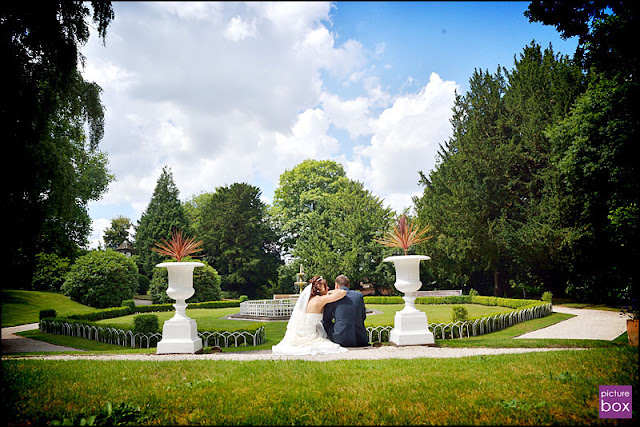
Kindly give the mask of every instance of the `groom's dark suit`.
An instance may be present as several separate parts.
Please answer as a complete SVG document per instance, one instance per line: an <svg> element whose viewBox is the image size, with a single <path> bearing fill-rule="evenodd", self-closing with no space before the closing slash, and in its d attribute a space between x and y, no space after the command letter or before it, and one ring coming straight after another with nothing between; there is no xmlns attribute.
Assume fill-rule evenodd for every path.
<svg viewBox="0 0 640 427"><path fill-rule="evenodd" d="M347 289L347 294L341 299L326 305L323 311L323 325L327 334L332 341L339 344L344 347L359 347L368 345L368 337L364 322L366 318L366 310L362 294L356 291Z"/></svg>

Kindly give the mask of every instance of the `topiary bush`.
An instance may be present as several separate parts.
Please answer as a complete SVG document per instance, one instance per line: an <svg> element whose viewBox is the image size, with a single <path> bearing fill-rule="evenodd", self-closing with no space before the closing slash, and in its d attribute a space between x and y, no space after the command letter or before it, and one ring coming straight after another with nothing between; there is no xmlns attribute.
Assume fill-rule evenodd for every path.
<svg viewBox="0 0 640 427"><path fill-rule="evenodd" d="M132 299L138 287L138 273L137 268L133 261L125 255L112 250L92 251L77 259L71 267L61 288L63 294L75 301L85 305L98 308L115 307L121 306L124 300Z"/></svg>
<svg viewBox="0 0 640 427"><path fill-rule="evenodd" d="M122 306L124 307L128 307L129 308L131 312L135 312L136 309L135 302L134 300L125 300L122 302Z"/></svg>
<svg viewBox="0 0 640 427"><path fill-rule="evenodd" d="M221 299L221 289L220 285L221 281L218 272L205 261L200 259L196 260L186 257L182 261L195 261L203 263L204 267L195 267L193 274L193 284L195 292L193 296L186 301L189 303L193 303L211 301L216 301ZM168 273L166 268L155 267L153 273L150 288L151 299L153 304L161 304L175 302L166 293L168 286Z"/></svg>
<svg viewBox="0 0 640 427"><path fill-rule="evenodd" d="M70 264L69 259L61 257L55 254L40 253L36 255L36 265L31 285L31 289L37 291L60 291L61 287L65 280L65 276L69 270Z"/></svg>
<svg viewBox="0 0 640 427"><path fill-rule="evenodd" d="M159 332L159 324L158 317L153 314L142 314L134 317L134 323L133 332L142 334L155 333Z"/></svg>
<svg viewBox="0 0 640 427"><path fill-rule="evenodd" d="M39 311L39 320L41 320L45 318L50 318L48 317L54 318L58 315L57 314L56 310L52 309L44 309Z"/></svg>
<svg viewBox="0 0 640 427"><path fill-rule="evenodd" d="M139 274L138 277L138 289L137 293L140 295L146 295L149 290L150 286L150 280L147 276L143 274Z"/></svg>

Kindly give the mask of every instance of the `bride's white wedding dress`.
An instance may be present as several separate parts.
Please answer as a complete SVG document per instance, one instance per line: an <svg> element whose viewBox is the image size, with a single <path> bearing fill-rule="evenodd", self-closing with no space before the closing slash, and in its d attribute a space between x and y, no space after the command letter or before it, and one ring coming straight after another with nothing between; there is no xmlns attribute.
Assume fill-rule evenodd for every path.
<svg viewBox="0 0 640 427"><path fill-rule="evenodd" d="M289 321L285 335L282 341L271 348L274 355L310 355L334 353L342 353L349 350L329 340L321 322L322 320L322 313L307 313L306 311L309 298L311 285L306 287L303 291L297 301Z"/></svg>

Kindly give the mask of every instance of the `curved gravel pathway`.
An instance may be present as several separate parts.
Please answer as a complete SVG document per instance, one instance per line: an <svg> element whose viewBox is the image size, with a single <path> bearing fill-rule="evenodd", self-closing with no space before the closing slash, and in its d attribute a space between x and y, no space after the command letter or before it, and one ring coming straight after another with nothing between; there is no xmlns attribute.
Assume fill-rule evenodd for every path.
<svg viewBox="0 0 640 427"><path fill-rule="evenodd" d="M445 348L421 346L407 346L403 347L384 346L352 349L346 353L309 356L274 356L270 350L236 352L232 353L192 354L184 355L131 354L95 355L42 355L24 356L30 359L64 360L71 359L171 361L178 360L232 360L237 361L260 360L308 360L313 361L390 359L437 358L452 358L485 355L529 353L530 352L578 350L582 349L535 348ZM617 312L587 309L576 309L558 306L554 306L552 311L576 315L571 318L548 327L524 334L514 338L583 339L613 340L626 331L626 319ZM13 353L79 351L75 349L15 335L16 332L38 328L38 323L7 328L2 328L2 355L8 355Z"/></svg>
<svg viewBox="0 0 640 427"><path fill-rule="evenodd" d="M580 309L557 306L553 306L553 312L572 314L576 316L547 327L530 332L515 338L574 339L613 340L625 332L626 332L626 317L620 315L621 312L589 309Z"/></svg>

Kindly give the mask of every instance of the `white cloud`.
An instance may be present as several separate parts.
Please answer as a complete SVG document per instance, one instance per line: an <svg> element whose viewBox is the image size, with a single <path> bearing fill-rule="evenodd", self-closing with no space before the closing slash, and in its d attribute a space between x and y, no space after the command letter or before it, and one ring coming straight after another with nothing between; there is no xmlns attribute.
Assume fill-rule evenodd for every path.
<svg viewBox="0 0 640 427"><path fill-rule="evenodd" d="M357 147L354 151L354 158L347 166L350 175L364 182L367 187L377 194L383 195L388 202L394 202L393 208L401 211L403 202L410 206L411 194L415 194L418 189L419 171L427 172L434 167L436 154L440 143L445 141L451 136L451 127L449 120L457 86L454 82L442 80L437 74L432 73L428 84L418 93L404 95L397 98L390 107L385 109L371 125L373 134L369 145Z"/></svg>
<svg viewBox="0 0 640 427"><path fill-rule="evenodd" d="M372 102L371 98L363 96L347 100L341 100L338 95L325 92L322 95L322 108L335 126L344 129L349 132L352 138L371 133L371 126L369 114Z"/></svg>
<svg viewBox="0 0 640 427"><path fill-rule="evenodd" d="M107 219L94 220L92 226L92 232L89 238L89 247L97 248L99 246L104 246L103 235L104 237L104 230L111 226L111 221Z"/></svg>
<svg viewBox="0 0 640 427"><path fill-rule="evenodd" d="M257 34L256 20L254 19L250 22L245 21L239 16L234 16L229 22L224 32L224 36L228 39L234 41L239 41L244 40L248 38L256 38Z"/></svg>
<svg viewBox="0 0 640 427"><path fill-rule="evenodd" d="M108 152L110 167L117 179L98 203L102 208L126 206L139 215L146 208L163 166L170 166L182 199L235 182L245 182L274 189L280 174L308 158L340 160L350 177L359 180L398 210L417 190L418 171L431 168L438 144L448 138L450 113L455 85L434 75L421 91L393 98L379 80L373 60L380 60L387 48L383 41L368 50L356 39L338 44L331 30L330 3L311 2L187 3L114 3L117 19L110 25L106 48L93 35L84 52L87 58L86 78L97 82L103 89L102 99L107 107L105 137L100 148ZM348 86L355 95L344 96L327 88ZM338 139L334 130L344 130L352 140ZM117 212L105 219L96 218L95 228L121 213ZM262 199L268 202L273 194L266 193Z"/></svg>

